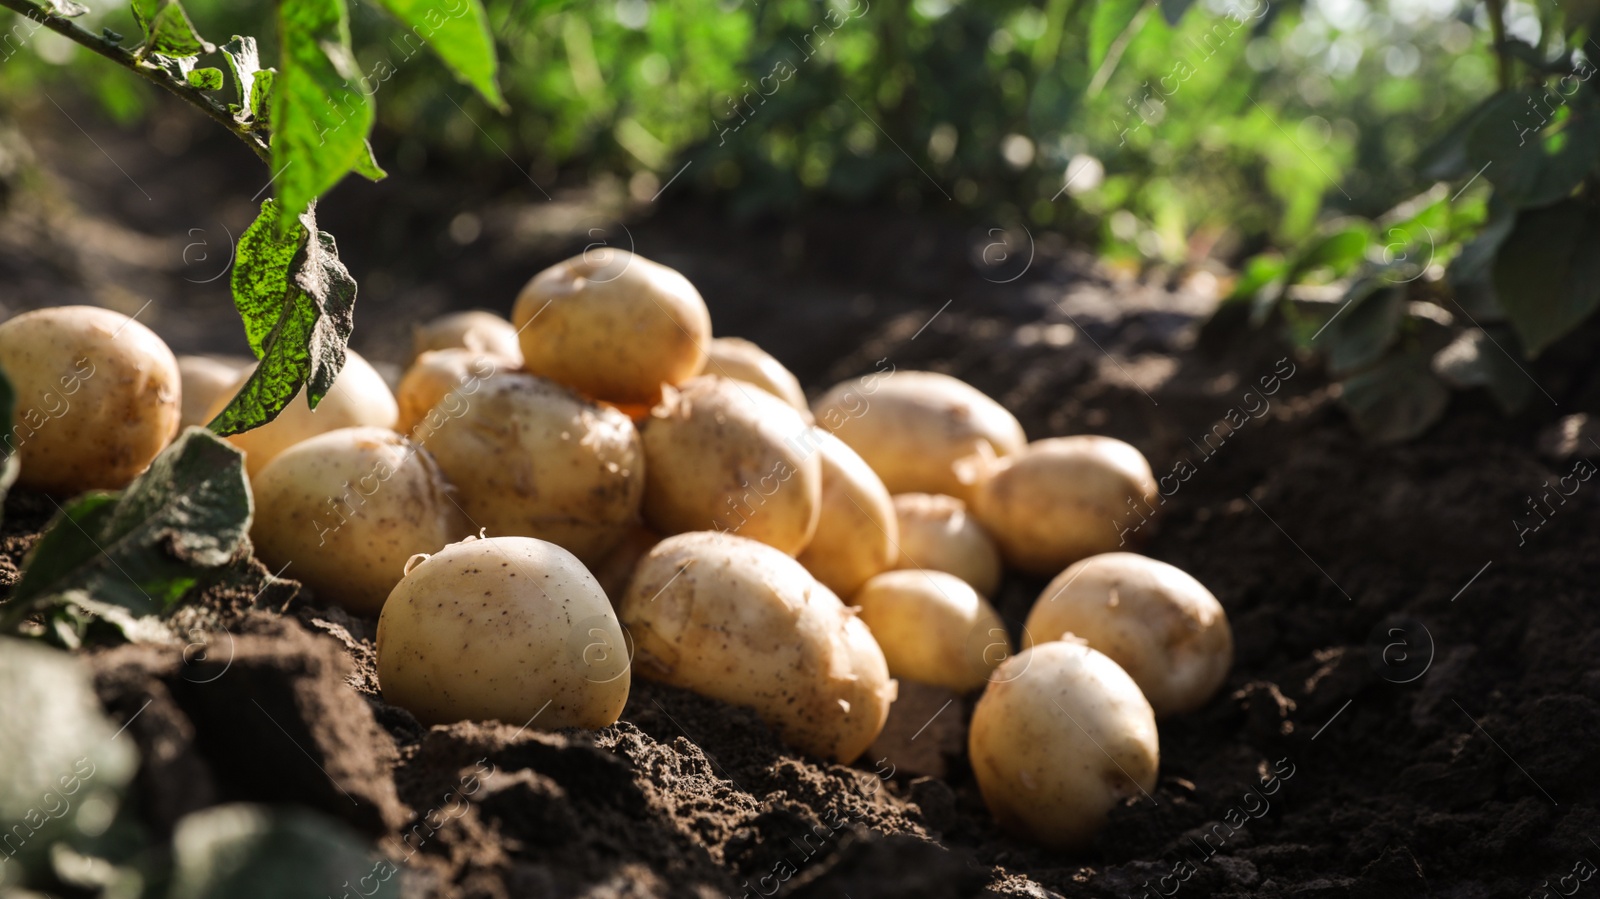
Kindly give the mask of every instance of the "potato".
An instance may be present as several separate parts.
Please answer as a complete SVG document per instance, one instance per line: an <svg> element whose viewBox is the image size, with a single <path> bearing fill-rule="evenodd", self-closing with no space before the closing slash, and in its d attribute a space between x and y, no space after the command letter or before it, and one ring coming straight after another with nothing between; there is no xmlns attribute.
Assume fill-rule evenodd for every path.
<svg viewBox="0 0 1600 899"><path fill-rule="evenodd" d="M474 526L486 529L489 535L534 537L561 545L588 565L596 563L638 524L645 487L645 459L638 432L630 420L618 411L586 400L572 391L546 379L518 373L503 373L482 382L471 396L452 392L418 428L419 439L427 428L425 445L435 456Z"/></svg>
<svg viewBox="0 0 1600 899"><path fill-rule="evenodd" d="M256 509L250 535L258 556L273 570L290 565L289 576L306 584L323 598L358 614L376 615L413 555L437 550L472 533L472 527L451 496L453 492L432 456L406 438L384 428L361 427L342 429L318 435L285 450L260 470L251 483Z"/></svg>
<svg viewBox="0 0 1600 899"><path fill-rule="evenodd" d="M1219 601L1193 577L1171 565L1136 554L1117 552L1091 556L1068 567L1046 587L1031 610L1024 629L1024 646L1073 635L1117 662L1140 687L1158 717L1190 711L1203 706L1224 682L1232 661L1233 643L1227 616Z"/></svg>
<svg viewBox="0 0 1600 899"><path fill-rule="evenodd" d="M1011 655L1011 645L1000 615L966 582L946 572L900 570L884 572L868 580L851 598L861 617L876 639L894 677L942 687L964 693L981 688L994 668Z"/></svg>
<svg viewBox="0 0 1600 899"><path fill-rule="evenodd" d="M814 576L838 595L850 596L872 576L889 569L897 557L898 529L892 501L881 481L860 456L832 435L818 431L822 479L821 508L815 533L798 559Z"/></svg>
<svg viewBox="0 0 1600 899"><path fill-rule="evenodd" d="M600 728L616 722L625 704L631 680L625 642L615 614L598 584L575 556L550 542L522 537L471 538L448 546L432 556L416 556L384 605L377 627L377 670L384 700L409 710L424 725L470 720L496 720L517 726L535 725L547 730L569 727Z"/></svg>
<svg viewBox="0 0 1600 899"><path fill-rule="evenodd" d="M1019 569L1038 575L1053 575L1067 565L1089 556L1118 549L1123 540L1119 523L1127 517L1130 502L1146 503L1155 497L1156 485L1149 463L1139 451L1127 443L1104 436L1075 436L1034 441L1023 453L998 461L978 491L972 508L977 518L997 543L1005 560Z"/></svg>
<svg viewBox="0 0 1600 899"><path fill-rule="evenodd" d="M8 439L21 464L17 485L56 494L75 494L92 489L120 489L142 472L178 431L181 414L181 378L176 359L162 339L145 326L123 314L99 307L67 306L28 311L0 325L0 367L14 388L15 405Z"/></svg>
<svg viewBox="0 0 1600 899"><path fill-rule="evenodd" d="M522 365L522 355L516 328L503 317L487 311L464 311L444 315L413 328L413 363L426 352L447 349L464 349L474 353L490 355L505 360L504 368L516 368Z"/></svg>
<svg viewBox="0 0 1600 899"><path fill-rule="evenodd" d="M699 532L667 537L641 561L618 609L635 647L634 668L637 674L755 710L787 743L811 755L848 763L864 752L882 728L896 691L880 649L864 625L827 589L794 560L770 546L730 534Z"/></svg>
<svg viewBox="0 0 1600 899"><path fill-rule="evenodd" d="M698 374L704 365L711 331L710 314L695 287L676 271L624 250L603 247L576 256L541 272L528 283L515 302L512 319L519 332L526 371L563 383L594 399L621 404L653 404L660 399L662 384L676 385Z"/></svg>
<svg viewBox="0 0 1600 899"><path fill-rule="evenodd" d="M751 384L783 400L798 411L809 421L811 412L801 385L794 375L777 360L753 342L735 337L714 338L709 344L704 373L719 375Z"/></svg>
<svg viewBox="0 0 1600 899"><path fill-rule="evenodd" d="M897 372L876 380L869 388L863 380L842 382L819 399L814 408L816 423L841 439L865 459L893 494L917 492L944 494L967 500L981 467L977 461L1019 452L1027 441L1020 424L1006 409L968 384L946 375L928 372Z"/></svg>
<svg viewBox="0 0 1600 899"><path fill-rule="evenodd" d="M465 397L475 393L479 383L497 373L513 367L505 358L458 347L422 352L416 359L400 381L396 394L398 407L397 432L425 439L431 428L419 435L414 433L417 427L450 391L460 390Z"/></svg>
<svg viewBox="0 0 1600 899"><path fill-rule="evenodd" d="M900 569L920 569L948 572L967 582L981 595L992 596L998 590L1002 572L999 552L991 538L967 511L966 504L956 498L938 494L908 493L893 497L898 529L899 554L893 567Z"/></svg>
<svg viewBox="0 0 1600 899"><path fill-rule="evenodd" d="M668 395L653 411L641 430L650 476L646 481L643 515L650 526L664 535L703 530L727 531L768 544L792 556L802 551L814 536L821 510L820 433L806 425L795 411L768 393L719 376L700 376Z"/></svg>
<svg viewBox="0 0 1600 899"><path fill-rule="evenodd" d="M314 410L307 405L304 387L275 420L251 430L225 438L246 453L246 468L252 478L281 452L302 441L323 433L348 427L375 427L392 429L397 422L398 408L392 393L380 374L363 357L348 349L346 363L334 381L331 389ZM206 415L208 421L217 417L245 384L254 370L253 366L240 373L234 385L216 401Z"/></svg>
<svg viewBox="0 0 1600 899"><path fill-rule="evenodd" d="M968 740L970 762L985 804L1003 829L1047 847L1070 850L1085 847L1102 824L1109 810L1131 797L1146 796L1155 788L1159 761L1158 737L1153 712L1133 680L1112 660L1079 642L1042 643L1001 663L973 711Z"/></svg>
<svg viewBox="0 0 1600 899"><path fill-rule="evenodd" d="M640 560L661 541L660 535L648 528L640 526L630 530L626 536L590 569L614 607L619 603Z"/></svg>
<svg viewBox="0 0 1600 899"><path fill-rule="evenodd" d="M205 426L209 421L207 413L222 395L231 394L240 372L254 363L248 359L226 357L185 355L176 357L182 386L180 429L192 426Z"/></svg>

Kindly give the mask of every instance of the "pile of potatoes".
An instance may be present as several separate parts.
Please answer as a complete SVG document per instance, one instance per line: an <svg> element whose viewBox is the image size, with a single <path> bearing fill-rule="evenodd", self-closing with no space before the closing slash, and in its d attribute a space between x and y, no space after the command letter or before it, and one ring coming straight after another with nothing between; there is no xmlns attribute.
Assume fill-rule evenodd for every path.
<svg viewBox="0 0 1600 899"><path fill-rule="evenodd" d="M395 388L355 353L315 411L299 400L270 424L229 439L244 452L256 508L251 539L263 562L359 615L377 616L378 671L384 696L427 724L494 719L520 726L597 728L618 720L635 674L753 709L791 746L822 759L852 762L883 732L902 681L977 698L966 743L980 792L1001 826L1047 846L1083 846L1113 807L1154 790L1159 758L1156 718L1197 710L1222 686L1232 659L1232 636L1221 604L1196 580L1167 564L1119 550L1123 512L1155 498L1151 466L1132 445L1098 435L1029 440L1014 415L972 386L938 372L891 372L838 384L810 404L794 376L755 344L714 336L704 300L681 273L624 251L603 248L552 266L529 281L506 319L487 312L455 313L416 329L415 355ZM75 383L87 416L39 425L22 445L22 484L57 493L123 485L185 424L202 424L220 411L251 373L242 360L174 357L151 331L114 313L80 308L30 312L0 326L0 364L18 386L18 422L37 396ZM1007 571L1050 580L1022 624L1020 652L991 601ZM80 358L94 364L93 377L63 367Z"/></svg>

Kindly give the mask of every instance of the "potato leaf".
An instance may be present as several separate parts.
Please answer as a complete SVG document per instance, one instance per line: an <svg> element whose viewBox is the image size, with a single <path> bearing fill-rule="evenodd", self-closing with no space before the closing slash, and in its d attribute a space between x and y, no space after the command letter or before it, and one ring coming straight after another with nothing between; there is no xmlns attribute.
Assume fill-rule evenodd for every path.
<svg viewBox="0 0 1600 899"><path fill-rule="evenodd" d="M216 47L199 36L186 12L177 0L163 0L145 26L148 38L138 52L141 57L154 54L174 59L184 59L196 57L213 51ZM141 5L135 4L135 10L139 9Z"/></svg>
<svg viewBox="0 0 1600 899"><path fill-rule="evenodd" d="M231 40L220 47L234 76L241 107L248 109L256 75L260 68L258 47L254 37L234 35Z"/></svg>
<svg viewBox="0 0 1600 899"><path fill-rule="evenodd" d="M1429 360L1420 353L1393 353L1381 363L1343 382L1339 401L1345 408L1359 431L1376 443L1396 443L1415 438L1442 417L1449 401L1449 391L1430 369Z"/></svg>
<svg viewBox="0 0 1600 899"><path fill-rule="evenodd" d="M496 84L497 60L487 14L479 0L378 0L379 4L401 22L427 41L444 64L461 80L471 85L487 101L502 112L508 108Z"/></svg>
<svg viewBox="0 0 1600 899"><path fill-rule="evenodd" d="M1509 354L1516 345L1513 334L1501 333L1498 344L1483 329L1471 328L1458 335L1454 341L1436 354L1432 362L1433 369L1448 383L1457 388L1485 387L1507 415L1514 414L1522 409L1532 397L1534 382Z"/></svg>
<svg viewBox="0 0 1600 899"><path fill-rule="evenodd" d="M345 0L279 0L278 21L281 50L279 70L273 84L271 108L271 150L273 170L277 176L280 230L291 229L296 217L360 163L375 116L371 98L352 83L358 74L351 46Z"/></svg>
<svg viewBox="0 0 1600 899"><path fill-rule="evenodd" d="M213 67L204 67L189 72L187 76L187 83L200 90L207 91L213 91L220 90L224 85L224 75L221 70Z"/></svg>
<svg viewBox="0 0 1600 899"><path fill-rule="evenodd" d="M1106 59L1112 46L1133 24L1145 7L1145 0L1104 0L1093 5L1088 28L1088 44L1089 64L1090 70L1099 70ZM1100 84L1104 80L1098 72L1094 81Z"/></svg>
<svg viewBox="0 0 1600 899"><path fill-rule="evenodd" d="M282 897L335 895L352 892L370 896L400 872L398 866L376 857L356 834L340 823L309 810L287 807L280 809L242 803L216 806L192 813L179 821L174 833L171 899L278 899ZM397 880L385 894L401 895Z"/></svg>
<svg viewBox="0 0 1600 899"><path fill-rule="evenodd" d="M1513 229L1494 257L1493 276L1495 295L1530 356L1535 356L1574 328L1600 306L1600 258L1593 250L1600 241L1600 215L1584 201L1568 200L1546 208L1521 210Z"/></svg>
<svg viewBox="0 0 1600 899"><path fill-rule="evenodd" d="M355 167L356 172L366 178L375 182L386 178L388 173L378 164L369 141L365 145L365 151Z"/></svg>

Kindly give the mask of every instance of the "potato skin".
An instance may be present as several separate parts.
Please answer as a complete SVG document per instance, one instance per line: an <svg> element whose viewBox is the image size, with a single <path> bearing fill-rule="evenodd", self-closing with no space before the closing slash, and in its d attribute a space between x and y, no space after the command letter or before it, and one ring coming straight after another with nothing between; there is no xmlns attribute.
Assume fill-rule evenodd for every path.
<svg viewBox="0 0 1600 899"><path fill-rule="evenodd" d="M1118 526L1128 515L1130 502L1154 500L1156 485L1148 460L1133 446L1109 437L1087 435L1038 440L1016 455L999 461L977 492L972 511L1000 548L1006 561L1018 568L1037 575L1053 575L1070 564L1088 556L1117 550L1122 542Z"/></svg>
<svg viewBox="0 0 1600 899"><path fill-rule="evenodd" d="M1131 553L1114 552L1091 556L1065 569L1042 591L1029 614L1024 630L1025 645L1054 640L1069 632L1118 663L1140 687L1158 717L1195 710L1204 705L1224 682L1232 662L1233 642L1226 613L1213 594L1191 576L1172 565Z"/></svg>
<svg viewBox="0 0 1600 899"><path fill-rule="evenodd" d="M180 430L192 426L205 426L209 421L207 413L224 393L230 395L241 371L253 364L249 359L209 356L184 355L176 357L182 385Z"/></svg>
<svg viewBox="0 0 1600 899"><path fill-rule="evenodd" d="M512 319L518 330L526 371L560 382L591 398L618 404L653 404L661 398L661 384L677 385L701 372L712 332L709 313L698 291L677 271L621 249L601 247L561 262L533 277L515 302Z"/></svg>
<svg viewBox="0 0 1600 899"><path fill-rule="evenodd" d="M958 464L973 457L981 459L1006 456L1021 450L1027 442L1021 425L1009 411L973 387L951 376L930 372L905 371L878 379L870 391L852 379L830 389L814 406L815 421L859 453L878 474L892 494L922 492L948 495L968 500L980 468Z"/></svg>
<svg viewBox="0 0 1600 899"><path fill-rule="evenodd" d="M651 477L647 478L643 508L646 522L663 535L704 530L726 531L771 545L792 556L802 551L813 538L821 511L822 470L819 433L807 426L795 411L767 393L719 376L701 376L686 383L656 406L641 430Z"/></svg>
<svg viewBox="0 0 1600 899"><path fill-rule="evenodd" d="M718 375L751 384L783 400L810 421L811 411L802 388L797 378L775 358L751 341L735 337L714 338L707 347L707 358L703 373Z"/></svg>
<svg viewBox="0 0 1600 899"><path fill-rule="evenodd" d="M1003 829L1036 843L1059 850L1086 847L1112 807L1131 797L1141 797L1155 788L1159 764L1158 736L1153 712L1133 680L1109 658L1078 642L1043 643L1008 659L996 671L973 713L968 740L969 756L984 802Z"/></svg>
<svg viewBox="0 0 1600 899"><path fill-rule="evenodd" d="M486 529L489 535L533 537L563 546L586 564L595 564L638 523L644 488L645 460L638 432L625 414L592 402L549 380L521 373L502 373L482 382L470 397L453 392L435 411L456 410L434 429L425 421L416 432L457 489L460 503L474 526Z"/></svg>
<svg viewBox="0 0 1600 899"><path fill-rule="evenodd" d="M406 438L387 429L364 427L330 431L290 447L264 467L250 483L257 508L250 535L258 555L271 569L292 566L288 574L316 591L320 599L337 603L355 614L376 615L394 586L401 580L407 560L416 554L435 551L472 533L471 527L451 496L453 492L432 456Z"/></svg>
<svg viewBox="0 0 1600 899"><path fill-rule="evenodd" d="M181 414L181 377L176 359L165 343L150 329L121 313L97 307L68 305L25 312L0 325L0 366L15 388L16 404L8 437L21 462L17 485L56 494L77 494L90 489L120 489L142 472L178 431Z"/></svg>
<svg viewBox="0 0 1600 899"><path fill-rule="evenodd" d="M453 390L468 396L475 393L480 382L512 367L505 358L461 348L448 348L427 351L420 354L406 371L397 388L398 419L395 428L398 432L424 439L432 428L417 433L417 427L428 418L429 413Z"/></svg>
<svg viewBox="0 0 1600 899"><path fill-rule="evenodd" d="M993 596L999 587L1002 573L999 551L990 537L968 512L966 504L955 497L936 494L908 493L893 497L898 529L899 553L893 567L899 569L922 569L947 572L964 580L983 596Z"/></svg>
<svg viewBox="0 0 1600 899"><path fill-rule="evenodd" d="M641 561L618 610L635 646L634 671L641 676L688 689L722 701L753 708L788 744L814 756L848 763L863 753L881 730L896 691L880 649L868 631L840 601L791 558L769 546L737 536L712 532L696 532L667 537Z"/></svg>
<svg viewBox="0 0 1600 899"><path fill-rule="evenodd" d="M504 368L518 368L523 361L516 328L505 318L487 311L472 310L446 314L413 328L413 363L423 354L430 351L455 348L493 356L505 360Z"/></svg>
<svg viewBox="0 0 1600 899"><path fill-rule="evenodd" d="M879 478L859 455L833 436L818 430L822 476L821 509L815 533L798 559L819 581L840 596L850 596L873 576L889 569L897 557L898 529L891 497Z"/></svg>
<svg viewBox="0 0 1600 899"><path fill-rule="evenodd" d="M377 668L384 700L406 708L425 725L467 720L497 720L517 726L530 724L546 730L568 727L599 728L616 722L626 702L631 680L623 633L600 587L575 556L550 542L520 537L468 538L411 565L384 605L377 627Z"/></svg>
<svg viewBox="0 0 1600 899"><path fill-rule="evenodd" d="M953 575L937 571L896 570L876 575L850 598L878 643L894 677L967 693L983 686L994 668L1011 655L1011 645L1002 620L992 606L967 583Z"/></svg>

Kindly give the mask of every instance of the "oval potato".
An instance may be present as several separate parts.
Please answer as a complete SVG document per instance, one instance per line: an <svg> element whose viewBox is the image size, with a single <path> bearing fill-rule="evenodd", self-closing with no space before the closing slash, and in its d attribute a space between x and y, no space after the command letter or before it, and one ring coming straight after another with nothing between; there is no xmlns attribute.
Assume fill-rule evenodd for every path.
<svg viewBox="0 0 1600 899"><path fill-rule="evenodd" d="M965 693L982 687L995 667L1011 655L1011 644L1002 621L993 607L966 582L946 572L895 570L872 577L850 600L880 645L892 676Z"/></svg>
<svg viewBox="0 0 1600 899"><path fill-rule="evenodd" d="M397 388L398 419L395 428L401 433L425 439L433 427L425 429L418 435L417 428L450 392L459 390L465 397L475 393L480 382L512 367L505 358L460 347L426 351L420 354L406 371ZM434 422L442 422L443 416Z"/></svg>
<svg viewBox="0 0 1600 899"><path fill-rule="evenodd" d="M505 360L505 368L518 368L522 362L522 354L516 328L505 318L487 311L474 310L446 314L414 328L412 362L428 351L448 349L463 349L475 353L490 355Z"/></svg>
<svg viewBox="0 0 1600 899"><path fill-rule="evenodd" d="M954 497L936 494L908 493L893 497L898 529L899 552L894 567L900 569L922 569L947 572L964 580L983 596L993 596L999 587L1002 573L999 551L990 537L968 512L965 503Z"/></svg>
<svg viewBox="0 0 1600 899"><path fill-rule="evenodd" d="M891 497L875 473L853 450L826 432L818 432L822 478L821 507L815 534L797 559L823 584L840 596L850 596L871 577L890 568L897 557L898 529Z"/></svg>
<svg viewBox="0 0 1600 899"><path fill-rule="evenodd" d="M783 400L810 421L811 411L802 388L797 378L775 358L751 341L735 337L714 338L708 346L704 373L719 375L751 384Z"/></svg>

